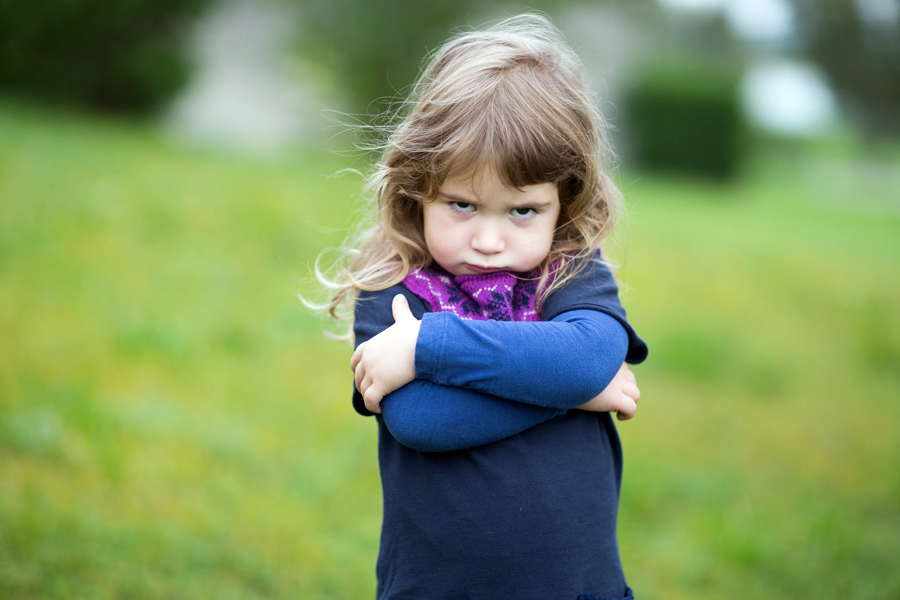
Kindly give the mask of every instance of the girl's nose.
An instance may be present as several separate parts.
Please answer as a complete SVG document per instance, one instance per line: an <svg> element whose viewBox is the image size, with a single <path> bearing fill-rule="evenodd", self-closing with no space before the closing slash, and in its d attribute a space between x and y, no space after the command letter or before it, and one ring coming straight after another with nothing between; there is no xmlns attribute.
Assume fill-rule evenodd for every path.
<svg viewBox="0 0 900 600"><path fill-rule="evenodd" d="M473 249L482 254L488 255L500 253L505 249L505 242L500 228L494 225L485 224L476 231L472 239L471 245Z"/></svg>

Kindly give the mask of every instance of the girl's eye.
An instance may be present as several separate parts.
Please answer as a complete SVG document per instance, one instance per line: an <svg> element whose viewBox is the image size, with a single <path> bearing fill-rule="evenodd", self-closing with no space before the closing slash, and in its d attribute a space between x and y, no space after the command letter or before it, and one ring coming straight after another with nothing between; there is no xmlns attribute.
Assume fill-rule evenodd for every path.
<svg viewBox="0 0 900 600"><path fill-rule="evenodd" d="M462 202L452 202L451 205L454 209L460 212L471 212L475 210L474 204Z"/></svg>
<svg viewBox="0 0 900 600"><path fill-rule="evenodd" d="M523 207L519 208L512 209L512 214L517 217L521 217L525 218L533 216L537 212L532 208Z"/></svg>

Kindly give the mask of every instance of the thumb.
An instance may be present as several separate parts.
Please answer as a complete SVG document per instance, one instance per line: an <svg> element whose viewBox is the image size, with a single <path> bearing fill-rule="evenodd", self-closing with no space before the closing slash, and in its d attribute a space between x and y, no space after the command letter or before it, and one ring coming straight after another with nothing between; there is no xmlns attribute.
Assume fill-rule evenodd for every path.
<svg viewBox="0 0 900 600"><path fill-rule="evenodd" d="M623 401L622 405L617 409L617 419L621 421L628 420L632 418L636 415L637 405L635 401L626 397Z"/></svg>
<svg viewBox="0 0 900 600"><path fill-rule="evenodd" d="M392 304L392 312L395 323L397 323L403 320L416 319L412 314L405 296L401 294L397 294L393 299Z"/></svg>

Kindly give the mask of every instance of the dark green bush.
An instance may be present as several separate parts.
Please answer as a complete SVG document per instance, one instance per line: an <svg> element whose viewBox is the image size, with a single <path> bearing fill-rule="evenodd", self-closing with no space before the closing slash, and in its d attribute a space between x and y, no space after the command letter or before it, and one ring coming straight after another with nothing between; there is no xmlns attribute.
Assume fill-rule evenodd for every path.
<svg viewBox="0 0 900 600"><path fill-rule="evenodd" d="M41 2L14 0L0 0L0 88L42 97L63 103L112 110L142 112L153 109L172 94L185 82L188 72L180 46L184 22L209 0L52 0Z"/></svg>
<svg viewBox="0 0 900 600"><path fill-rule="evenodd" d="M641 165L648 168L684 172L726 178L735 172L739 161L742 123L737 104L737 75L729 69L688 66L659 65L646 71L629 93L627 103L630 130L635 142L636 158Z"/></svg>

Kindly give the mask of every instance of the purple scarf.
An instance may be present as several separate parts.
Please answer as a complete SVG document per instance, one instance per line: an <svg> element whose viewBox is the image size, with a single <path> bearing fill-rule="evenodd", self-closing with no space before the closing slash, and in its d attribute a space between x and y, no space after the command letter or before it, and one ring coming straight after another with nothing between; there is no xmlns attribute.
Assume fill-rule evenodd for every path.
<svg viewBox="0 0 900 600"><path fill-rule="evenodd" d="M409 290L429 304L433 312L451 312L464 319L474 320L539 321L540 317L535 305L535 298L540 271L536 270L520 275L504 271L493 273L455 276L434 265L426 269L412 269L402 282Z"/></svg>

